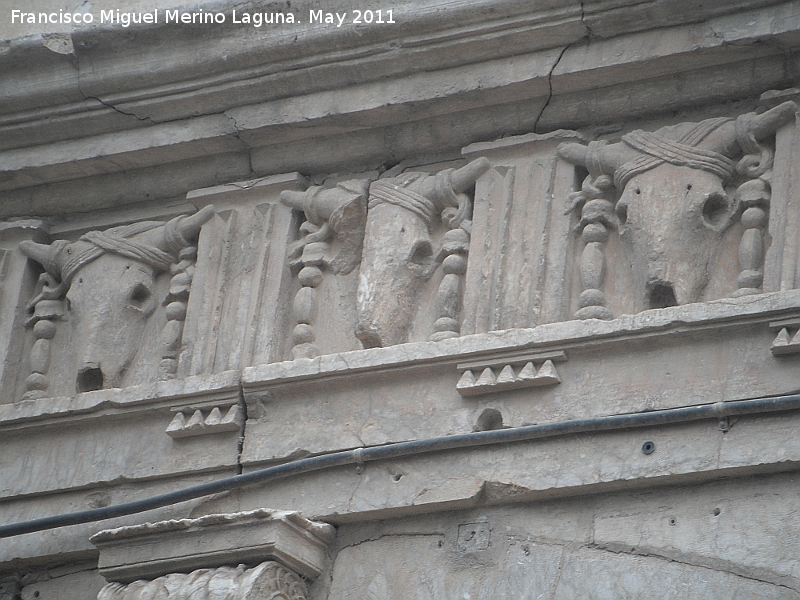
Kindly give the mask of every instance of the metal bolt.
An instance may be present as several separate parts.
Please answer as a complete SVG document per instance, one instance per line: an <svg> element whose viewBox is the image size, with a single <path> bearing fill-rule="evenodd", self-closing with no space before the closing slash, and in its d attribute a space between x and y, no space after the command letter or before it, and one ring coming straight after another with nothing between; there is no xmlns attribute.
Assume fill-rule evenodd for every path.
<svg viewBox="0 0 800 600"><path fill-rule="evenodd" d="M655 449L655 445L653 441L647 441L645 442L644 442L641 449L643 454L648 455L653 453Z"/></svg>

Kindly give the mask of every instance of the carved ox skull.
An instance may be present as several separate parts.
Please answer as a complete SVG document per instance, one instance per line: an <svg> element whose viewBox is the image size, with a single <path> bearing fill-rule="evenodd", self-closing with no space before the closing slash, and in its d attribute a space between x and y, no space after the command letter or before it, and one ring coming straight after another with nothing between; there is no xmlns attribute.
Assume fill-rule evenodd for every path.
<svg viewBox="0 0 800 600"><path fill-rule="evenodd" d="M71 332L71 350L77 358L76 392L118 387L141 346L146 322L157 306L154 292L156 275L178 262L177 254L198 236L200 228L213 214L213 208L209 206L191 216L175 218L167 223L143 222L111 229L105 232L89 232L75 242L58 241L48 246L27 241L20 243L20 250L30 258L40 263L59 284L55 289L45 290L43 297L58 298L65 294L68 301Z"/></svg>
<svg viewBox="0 0 800 600"><path fill-rule="evenodd" d="M418 297L423 285L431 276L437 267L436 252L431 238L430 227L448 207L459 207L450 226L457 226L466 216L471 204L465 192L491 165L484 157L455 170L449 169L434 175L418 172L412 172L374 182L370 189L370 197L357 297L359 319L356 334L365 348L387 346L406 342L413 317L418 308Z"/></svg>
<svg viewBox="0 0 800 600"><path fill-rule="evenodd" d="M736 119L714 119L662 128L652 133L633 131L616 144L592 143L588 147L575 143L561 144L558 155L573 163L587 167L591 177L612 176L620 197L616 205L621 237L633 269L637 308L655 308L698 301L705 288L724 231L732 222L737 210L736 204L725 191L724 184L738 172L756 176L763 172L772 155L757 143L794 117L798 107L792 102L787 102L762 114L749 113ZM760 154L761 168L753 166L752 154ZM748 154L737 164L734 159Z"/></svg>

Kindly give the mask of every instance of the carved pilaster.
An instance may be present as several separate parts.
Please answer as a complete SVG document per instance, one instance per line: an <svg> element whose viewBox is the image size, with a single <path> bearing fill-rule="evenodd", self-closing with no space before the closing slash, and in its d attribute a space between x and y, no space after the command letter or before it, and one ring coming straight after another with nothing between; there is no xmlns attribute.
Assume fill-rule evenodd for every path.
<svg viewBox="0 0 800 600"><path fill-rule="evenodd" d="M188 301L178 375L182 377L239 369L249 365L272 362L283 357L289 305L291 300L291 274L287 265L287 251L297 225L290 209L281 203L279 198L282 191L306 189L307 183L299 173L286 173L258 179L191 191L186 198L199 208L212 203L217 207L216 214L205 227L198 241L196 265L192 280L193 293Z"/></svg>
<svg viewBox="0 0 800 600"><path fill-rule="evenodd" d="M31 374L31 369L24 366L23 359L30 351L30 339L26 339L25 328L31 326L30 301L35 292L39 275L37 268L19 249L19 242L26 240L41 242L49 241L43 222L34 220L20 220L0 223L0 305L3 309L0 313L0 403L15 401L25 389L20 389L25 378ZM40 344L40 353L43 359L49 356L49 349L41 348L47 344Z"/></svg>

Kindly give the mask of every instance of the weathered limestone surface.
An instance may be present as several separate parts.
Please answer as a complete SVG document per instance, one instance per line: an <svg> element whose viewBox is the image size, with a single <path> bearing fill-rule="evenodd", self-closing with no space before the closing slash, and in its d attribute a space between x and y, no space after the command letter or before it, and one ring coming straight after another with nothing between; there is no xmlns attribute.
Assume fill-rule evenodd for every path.
<svg viewBox="0 0 800 600"><path fill-rule="evenodd" d="M768 480L735 481L633 494L615 494L502 509L484 508L425 517L340 527L331 580L315 585L316 598L406 598L410 593L422 598L485 599L501 597L538 598L638 598L646 596L673 598L798 598L797 568L790 556L800 540L794 519L788 518L796 475L781 475ZM717 551L731 536L737 539L728 546L732 554Z"/></svg>
<svg viewBox="0 0 800 600"><path fill-rule="evenodd" d="M677 407L723 400L791 393L797 389L794 358L773 356L769 349L776 332L768 326L780 314L795 314L797 299L795 292L724 300L645 312L606 323L594 320L543 325L536 328L463 337L438 343L412 344L253 367L244 371L243 384L249 419L242 460L248 466L332 448L347 448L472 431L486 408L499 410L505 427ZM561 384L464 398L455 389L464 369L459 364L493 365L496 372L515 357L562 349L569 360L557 363Z"/></svg>
<svg viewBox="0 0 800 600"><path fill-rule="evenodd" d="M189 598L343 600L353 598L799 598L800 581L797 484L800 414L795 409L726 416L724 402L797 394L800 353L800 145L798 60L800 4L795 0L639 1L377 0L370 10L392 10L396 24L310 24L313 0L274 4L129 0L120 9L224 11L225 25L12 26L0 20L0 283L0 524L119 504L292 461L341 452L354 463L252 485L143 513L17 536L0 543L0 600ZM424 439L586 419L579 433L363 462L374 447ZM608 430L599 420L700 406L715 410L714 417ZM231 23L232 11L290 13L298 23L257 27ZM359 0L332 0L322 10L354 16ZM48 10L75 8L45 0ZM103 0L82 11L109 9Z"/></svg>
<svg viewBox="0 0 800 600"><path fill-rule="evenodd" d="M84 571L72 574L60 575L54 573L52 577L43 581L29 584L22 588L21 593L22 600L84 600L88 598L95 598L105 584L105 580L95 571Z"/></svg>

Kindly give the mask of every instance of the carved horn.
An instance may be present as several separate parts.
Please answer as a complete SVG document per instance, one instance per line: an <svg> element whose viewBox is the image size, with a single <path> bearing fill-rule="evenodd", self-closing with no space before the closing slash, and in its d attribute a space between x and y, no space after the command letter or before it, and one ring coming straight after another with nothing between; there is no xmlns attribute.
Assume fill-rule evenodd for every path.
<svg viewBox="0 0 800 600"><path fill-rule="evenodd" d="M594 160L604 174L613 175L617 169L630 160L637 156L636 151L621 143L616 143L602 146L595 150ZM559 145L558 150L558 155L565 160L573 164L584 166L589 168L588 160L589 156L589 146L573 142L567 142Z"/></svg>
<svg viewBox="0 0 800 600"><path fill-rule="evenodd" d="M140 240L145 241L166 252L176 254L188 244L197 237L203 224L209 220L214 213L214 205L208 205L194 214L186 216L180 216L172 219L164 225L143 234Z"/></svg>
<svg viewBox="0 0 800 600"><path fill-rule="evenodd" d="M474 160L462 167L453 171L451 180L453 189L456 194L462 193L471 187L482 174L489 170L491 164L488 159L483 157Z"/></svg>
<svg viewBox="0 0 800 600"><path fill-rule="evenodd" d="M739 144L737 132L737 122L740 129L744 124L744 132L751 135L756 141L760 141L794 118L798 110L796 103L792 101L787 101L761 114L749 113L742 115L735 121L728 122L707 137L701 145L705 148L719 152L729 157L736 157L748 151Z"/></svg>
<svg viewBox="0 0 800 600"><path fill-rule="evenodd" d="M178 224L177 229L184 238L188 240L194 239L198 235L203 224L207 222L211 218L215 211L213 205L207 205L196 213L190 216L182 217Z"/></svg>
<svg viewBox="0 0 800 600"><path fill-rule="evenodd" d="M290 190L283 190L280 194L280 200L283 204L300 211L304 210L304 203L306 192Z"/></svg>
<svg viewBox="0 0 800 600"><path fill-rule="evenodd" d="M57 258L63 246L41 244L28 240L20 242L19 247L23 254L42 265L49 274L60 278L60 270L57 262Z"/></svg>

